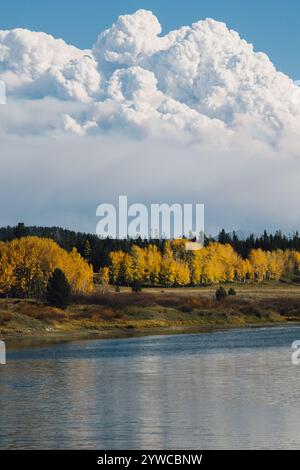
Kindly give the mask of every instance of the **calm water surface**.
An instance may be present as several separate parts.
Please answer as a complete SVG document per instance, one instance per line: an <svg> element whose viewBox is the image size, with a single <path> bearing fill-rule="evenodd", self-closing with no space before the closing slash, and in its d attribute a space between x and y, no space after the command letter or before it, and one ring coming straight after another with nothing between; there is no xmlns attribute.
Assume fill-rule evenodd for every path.
<svg viewBox="0 0 300 470"><path fill-rule="evenodd" d="M300 367L291 364L291 343L300 337L300 327L249 329L213 333L106 340L79 341L29 349L8 350L7 366L0 366L0 449L75 448L93 449L174 448L207 449L216 448L300 448Z"/></svg>

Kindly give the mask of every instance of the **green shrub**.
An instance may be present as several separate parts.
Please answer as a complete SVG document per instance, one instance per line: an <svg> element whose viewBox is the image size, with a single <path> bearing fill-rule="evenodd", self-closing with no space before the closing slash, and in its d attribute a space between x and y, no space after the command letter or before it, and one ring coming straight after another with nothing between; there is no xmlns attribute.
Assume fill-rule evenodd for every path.
<svg viewBox="0 0 300 470"><path fill-rule="evenodd" d="M142 286L140 282L138 281L134 281L132 284L132 292L136 292L134 293L141 292L142 290Z"/></svg>
<svg viewBox="0 0 300 470"><path fill-rule="evenodd" d="M227 293L223 286L220 286L216 291L215 296L218 301L221 301L225 299L227 295Z"/></svg>
<svg viewBox="0 0 300 470"><path fill-rule="evenodd" d="M47 287L46 298L48 304L55 307L59 308L64 309L71 303L71 288L69 283L63 271L57 268L54 271L49 279Z"/></svg>
<svg viewBox="0 0 300 470"><path fill-rule="evenodd" d="M231 296L235 296L236 294L236 292L234 288L230 288L228 291L228 295Z"/></svg>

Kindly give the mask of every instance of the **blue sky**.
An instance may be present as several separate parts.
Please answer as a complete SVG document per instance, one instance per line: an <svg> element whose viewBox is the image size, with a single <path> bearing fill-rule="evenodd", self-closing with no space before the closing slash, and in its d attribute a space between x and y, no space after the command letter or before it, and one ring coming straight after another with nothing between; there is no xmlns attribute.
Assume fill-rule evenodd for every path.
<svg viewBox="0 0 300 470"><path fill-rule="evenodd" d="M299 17L300 13L300 3L295 0L266 0L262 1L256 0L246 2L239 0L155 0L142 1L130 0L79 0L53 0L49 1L31 0L11 0L1 5L0 18L0 29L10 29L14 27L24 27L34 30L44 31L80 47L89 47L93 44L98 33L111 25L118 15L133 12L139 8L151 9L160 20L164 32L206 17L210 17L226 22L228 26L238 31L243 38L253 43L256 49L267 53L277 68L295 79L300 79L299 53L300 39Z"/></svg>

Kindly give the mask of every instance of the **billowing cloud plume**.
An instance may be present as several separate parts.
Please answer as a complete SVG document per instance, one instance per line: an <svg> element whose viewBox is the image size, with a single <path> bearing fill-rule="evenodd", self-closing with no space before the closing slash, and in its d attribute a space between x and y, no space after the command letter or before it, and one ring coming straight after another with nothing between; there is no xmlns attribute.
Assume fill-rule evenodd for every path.
<svg viewBox="0 0 300 470"><path fill-rule="evenodd" d="M9 95L30 99L52 96L61 99L71 99L84 102L92 99L94 95L99 93L101 80L95 60L89 55L89 51L82 51L72 46L66 44L63 40L55 39L48 34L19 29L8 31L0 31L0 77L6 84Z"/></svg>
<svg viewBox="0 0 300 470"><path fill-rule="evenodd" d="M163 35L158 19L149 11L139 10L134 15L121 15L110 28L100 34L89 50L81 50L49 35L21 29L0 32L0 79L6 83L8 104L0 106L1 167L0 180L0 211L2 223L16 223L19 219L29 223L50 223L90 230L96 226L95 210L98 203L116 200L119 194L127 194L134 202L203 202L206 206L207 229L214 232L218 227L256 229L280 227L291 231L299 227L300 216L297 208L299 197L300 87L284 74L277 71L267 56L259 52L222 23L208 19ZM13 192L9 206L5 200L12 184Z"/></svg>
<svg viewBox="0 0 300 470"><path fill-rule="evenodd" d="M162 39L157 36L161 33L161 27L159 21L150 11L138 10L134 15L124 15L120 16L115 24L109 29L100 34L93 49L96 60L106 68L105 64L113 64L115 67L120 66L128 66L140 64L148 57L162 48Z"/></svg>
<svg viewBox="0 0 300 470"><path fill-rule="evenodd" d="M40 99L49 97L62 101L85 103L78 113L69 113L67 103L65 116L60 121L57 129L68 129L80 134L119 130L140 135L154 135L177 134L180 130L194 140L203 141L205 135L219 132L226 138L234 132L277 144L285 132L300 136L300 90L291 79L277 71L265 54L254 52L252 45L241 39L237 33L228 29L225 24L209 19L195 23L190 27L185 27L161 37L161 27L157 18L150 11L138 10L134 15L121 15L112 27L101 33L90 50L80 50L46 34L19 29L0 32L0 78L6 82L9 96L15 99Z"/></svg>

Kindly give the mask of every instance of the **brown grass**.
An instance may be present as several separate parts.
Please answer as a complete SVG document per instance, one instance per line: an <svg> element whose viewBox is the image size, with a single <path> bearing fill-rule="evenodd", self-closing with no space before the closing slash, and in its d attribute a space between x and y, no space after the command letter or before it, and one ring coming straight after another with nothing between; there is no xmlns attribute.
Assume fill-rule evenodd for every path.
<svg viewBox="0 0 300 470"><path fill-rule="evenodd" d="M96 294L75 297L73 304L65 311L48 306L38 301L13 299L0 299L0 334L30 334L38 331L45 332L50 330L65 331L99 330L110 328L149 328L191 326L210 327L246 326L255 324L280 323L291 321L300 321L300 294L291 292L284 297L281 292L278 296L276 287L271 296L269 286L267 296L240 295L229 297L219 303L214 297L214 291L210 291L210 295L191 289L183 294L180 289L171 291L152 290L145 290L140 293L123 292L119 293Z"/></svg>

